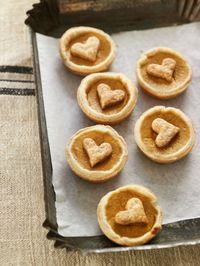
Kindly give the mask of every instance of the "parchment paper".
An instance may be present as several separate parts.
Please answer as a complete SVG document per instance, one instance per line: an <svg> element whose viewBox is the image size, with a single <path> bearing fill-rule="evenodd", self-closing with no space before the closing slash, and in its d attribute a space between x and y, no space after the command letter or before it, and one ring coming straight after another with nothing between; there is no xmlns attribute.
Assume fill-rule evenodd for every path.
<svg viewBox="0 0 200 266"><path fill-rule="evenodd" d="M52 162L53 166L53 183L56 194L56 204L59 233L65 236L89 236L101 234L96 217L96 207L101 197L111 190L130 183L141 184L152 190L157 196L164 211L164 223L200 216L200 147L199 143L200 111L200 22L186 25L140 31L124 32L112 35L118 47L117 56L110 71L121 72L136 82L135 69L136 61L142 52L156 46L167 46L175 49L184 55L192 66L193 72L193 81L189 88L186 92L174 99L163 101L152 98L139 90L139 98L136 108L129 119L114 127L125 139L128 145L129 153L129 159L122 173L106 183L98 184L92 184L81 179L71 172L66 162L65 155L65 146L69 139L77 130L94 124L81 111L76 101L76 92L82 78L74 75L63 66L58 53L58 39L52 38L37 34L37 39L45 108ZM142 154L134 142L133 130L135 122L144 111L156 105L172 106L182 109L193 121L197 135L196 145L188 156L175 163L167 165L160 165L153 162Z"/></svg>

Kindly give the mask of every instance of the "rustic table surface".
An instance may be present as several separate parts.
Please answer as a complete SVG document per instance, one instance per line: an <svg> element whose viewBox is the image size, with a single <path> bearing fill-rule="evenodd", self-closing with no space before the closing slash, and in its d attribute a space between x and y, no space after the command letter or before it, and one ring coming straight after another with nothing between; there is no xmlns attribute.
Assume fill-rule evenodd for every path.
<svg viewBox="0 0 200 266"><path fill-rule="evenodd" d="M38 126L37 107L36 103L31 44L30 35L28 27L24 25L25 13L31 6L34 0L8 0L2 2L0 8L0 110L0 134L1 138L0 147L0 219L1 223L0 228L0 265L71 265L150 265L200 265L200 245L159 250L139 251L84 256L76 252L55 249L52 242L46 239L46 230L41 226L44 220L43 182L42 177L39 139Z"/></svg>

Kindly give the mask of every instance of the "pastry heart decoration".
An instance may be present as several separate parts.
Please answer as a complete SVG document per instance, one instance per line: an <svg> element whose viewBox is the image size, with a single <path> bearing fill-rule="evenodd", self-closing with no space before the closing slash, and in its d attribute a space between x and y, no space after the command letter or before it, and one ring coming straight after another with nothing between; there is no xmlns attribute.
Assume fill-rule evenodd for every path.
<svg viewBox="0 0 200 266"><path fill-rule="evenodd" d="M170 123L165 120L160 118L156 118L152 123L152 129L158 134L155 140L156 145L159 147L164 147L170 143L170 142L180 130L179 128Z"/></svg>
<svg viewBox="0 0 200 266"><path fill-rule="evenodd" d="M124 211L121 211L116 214L115 218L115 222L122 225L127 225L137 223L148 223L148 220L146 215L144 209L143 205L140 199L136 198L132 197L134 198L129 199L127 203Z"/></svg>
<svg viewBox="0 0 200 266"><path fill-rule="evenodd" d="M113 90L106 84L102 83L97 86L97 92L99 97L101 108L104 109L107 107L114 105L122 101L125 97L125 93L124 91L119 89Z"/></svg>
<svg viewBox="0 0 200 266"><path fill-rule="evenodd" d="M94 62L96 61L97 54L100 46L100 41L97 37L93 36L88 38L85 43L76 43L71 46L70 51L72 55L77 56L83 59L85 59L89 61Z"/></svg>
<svg viewBox="0 0 200 266"><path fill-rule="evenodd" d="M164 79L169 82L171 82L173 79L173 75L176 65L176 61L173 59L169 58L165 58L162 62L162 64L161 65L157 64L149 64L147 67L147 73L155 77L163 78Z"/></svg>
<svg viewBox="0 0 200 266"><path fill-rule="evenodd" d="M83 146L89 158L89 160L91 167L93 167L100 162L104 161L109 156L111 155L112 151L112 146L108 143L105 142L101 144L98 146L94 140L90 138L85 138L83 141Z"/></svg>

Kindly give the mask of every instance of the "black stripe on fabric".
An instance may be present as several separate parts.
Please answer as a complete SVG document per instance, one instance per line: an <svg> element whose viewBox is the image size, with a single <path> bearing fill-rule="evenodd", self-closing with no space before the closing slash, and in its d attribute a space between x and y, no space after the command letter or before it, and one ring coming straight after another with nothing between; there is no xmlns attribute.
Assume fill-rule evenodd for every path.
<svg viewBox="0 0 200 266"><path fill-rule="evenodd" d="M20 66L0 66L0 72L6 73L5 72L13 73L28 74L33 74L33 69L32 67Z"/></svg>
<svg viewBox="0 0 200 266"><path fill-rule="evenodd" d="M34 81L24 80L16 80L4 79L0 79L0 82L14 82L19 83L17 82L22 83L34 83Z"/></svg>
<svg viewBox="0 0 200 266"><path fill-rule="evenodd" d="M35 96L35 89L26 89L28 88L24 89L8 88L0 88L0 95L9 95L24 96Z"/></svg>

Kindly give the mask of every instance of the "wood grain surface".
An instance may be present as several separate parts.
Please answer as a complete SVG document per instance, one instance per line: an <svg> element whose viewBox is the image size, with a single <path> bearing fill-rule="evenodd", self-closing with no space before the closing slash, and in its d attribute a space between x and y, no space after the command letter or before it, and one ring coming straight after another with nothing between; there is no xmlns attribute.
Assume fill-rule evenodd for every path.
<svg viewBox="0 0 200 266"><path fill-rule="evenodd" d="M0 95L0 134L1 138L0 145L0 212L0 265L49 265L71 265L89 265L93 266L98 265L150 265L200 265L200 245L196 246L180 247L161 250L138 251L84 256L76 252L57 249L54 248L53 242L46 239L46 232L42 225L44 218L43 183L41 165L36 98L34 92L34 76L32 73L32 54L29 30L24 24L25 12L31 8L32 0L9 0L1 2L0 13L1 22L0 31L0 78L10 80L7 92ZM12 68L7 66L22 66L25 68ZM23 82L12 82L19 79L23 80ZM12 91L8 89L14 87Z"/></svg>

